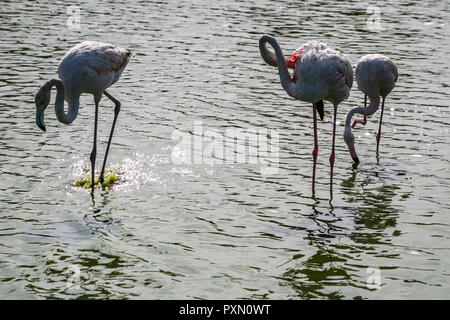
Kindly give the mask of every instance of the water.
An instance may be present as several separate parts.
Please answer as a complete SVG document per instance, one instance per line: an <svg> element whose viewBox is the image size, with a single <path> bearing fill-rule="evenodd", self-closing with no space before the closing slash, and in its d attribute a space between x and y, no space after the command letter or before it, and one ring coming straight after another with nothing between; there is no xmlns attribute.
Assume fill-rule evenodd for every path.
<svg viewBox="0 0 450 320"><path fill-rule="evenodd" d="M368 3L235 1L191 1L148 2L126 1L104 2L70 2L3 2L0 11L1 56L0 93L0 297L35 299L59 298L222 299L375 299L450 298L449 173L449 27L450 5L446 2L410 1L407 6L398 1L380 7L380 21ZM355 82L349 99L339 106L334 191L332 200L328 191L331 135L331 105L326 103L325 121L319 123L319 154L315 197L311 195L312 107L288 97L281 87L276 70L263 62L258 51L258 38L265 33L276 37L287 55L303 42L316 38L345 53L354 65L366 53L386 53L399 67L399 82L386 101L379 159L375 155L375 140L380 112L370 117L367 125L354 130L361 165L354 168L342 137L346 111L364 102ZM123 103L107 167L124 167L128 180L109 190L97 191L93 202L88 191L72 186L84 168L89 168L93 129L93 96L82 95L80 115L70 127L58 122L51 107L46 112L47 133L41 132L35 124L34 94L43 82L55 76L58 62L69 48L84 40L98 40L134 50L135 55L118 82L108 91ZM175 164L177 142L171 138L174 133L194 134L196 123L202 131L215 130L224 137L230 128L265 130L270 134L279 134L278 172L264 175L258 163ZM99 112L99 168L113 116L113 104L104 98Z"/></svg>

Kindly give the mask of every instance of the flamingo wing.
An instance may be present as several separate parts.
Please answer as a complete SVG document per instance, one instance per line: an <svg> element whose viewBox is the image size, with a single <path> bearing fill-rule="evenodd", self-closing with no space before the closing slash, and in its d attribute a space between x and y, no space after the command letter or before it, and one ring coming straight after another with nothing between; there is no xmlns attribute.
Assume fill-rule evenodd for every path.
<svg viewBox="0 0 450 320"><path fill-rule="evenodd" d="M129 61L132 55L131 51L103 43L87 41L79 44L71 49L63 58L60 63L58 69L58 73L68 91L80 92L99 93L104 91L118 80Z"/></svg>
<svg viewBox="0 0 450 320"><path fill-rule="evenodd" d="M345 76L347 83L349 86L349 88L351 88L353 84L354 78L354 72L352 67L351 64L347 58L345 58L344 76Z"/></svg>
<svg viewBox="0 0 450 320"><path fill-rule="evenodd" d="M114 79L113 83L117 81L128 62L131 57L131 51L113 46L108 44L91 42L83 42L78 48L77 54L80 60L81 58L85 65L96 71L97 74L114 73L119 75Z"/></svg>
<svg viewBox="0 0 450 320"><path fill-rule="evenodd" d="M388 67L393 76L394 82L396 82L398 78L398 70L396 64L392 62L393 61L389 59L388 62Z"/></svg>

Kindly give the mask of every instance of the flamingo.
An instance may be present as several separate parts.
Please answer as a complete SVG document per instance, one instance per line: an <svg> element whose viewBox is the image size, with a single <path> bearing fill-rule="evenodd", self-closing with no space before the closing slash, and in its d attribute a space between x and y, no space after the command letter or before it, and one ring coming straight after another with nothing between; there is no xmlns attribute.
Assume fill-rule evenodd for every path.
<svg viewBox="0 0 450 320"><path fill-rule="evenodd" d="M323 118L323 100L330 101L334 106L332 150L329 159L331 168L330 177L330 193L332 192L333 176L333 172L335 157L335 138L337 107L339 103L348 98L353 81L353 70L349 61L346 57L337 51L330 48L325 44L315 41L311 41L301 46L292 54L288 60L284 58L283 53L276 39L267 35L263 35L259 41L259 46L262 57L265 62L272 66L277 66L282 86L289 96L299 100L312 103L313 107L313 118L314 138L312 188L314 194L316 164L318 152L318 144L316 110L322 120ZM267 41L273 47L274 52L270 51L266 46ZM288 68L294 69L292 79L288 71Z"/></svg>
<svg viewBox="0 0 450 320"><path fill-rule="evenodd" d="M355 127L357 123L366 124L366 117L373 114L378 110L380 102L380 95L382 98L382 105L378 132L376 138L377 143L376 152L378 156L384 105L386 96L392 91L396 84L398 76L398 70L396 65L386 56L379 54L370 54L364 56L359 60L355 71L356 79L359 89L365 94L364 107L356 107L347 112L344 133L344 139L348 147L351 156L355 163L360 163L354 145L354 136L351 129ZM354 120L351 124L351 120L355 112L364 115L364 120ZM368 107L366 107L367 99L367 95L371 101Z"/></svg>
<svg viewBox="0 0 450 320"><path fill-rule="evenodd" d="M101 184L104 179L104 174L106 162L117 118L122 104L105 90L113 84L117 82L132 56L132 51L116 47L106 43L86 41L77 45L67 52L58 65L58 73L59 79L55 78L48 81L39 89L35 96L36 112L36 124L41 130L46 131L44 120L44 112L50 101L50 93L53 86L56 86L55 112L58 120L65 124L70 124L75 120L78 114L79 104L79 98L82 93L90 93L94 95L95 109L95 114L93 148L90 155L91 169L91 193L94 193L94 185L97 136L98 106L103 94L115 104L114 117L105 154L104 160L99 179ZM64 99L68 104L68 113L64 112Z"/></svg>

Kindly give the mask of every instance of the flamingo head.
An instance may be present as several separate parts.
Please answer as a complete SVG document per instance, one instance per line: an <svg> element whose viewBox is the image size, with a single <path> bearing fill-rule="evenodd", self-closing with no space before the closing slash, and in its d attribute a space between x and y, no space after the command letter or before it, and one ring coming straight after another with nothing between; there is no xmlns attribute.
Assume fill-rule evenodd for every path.
<svg viewBox="0 0 450 320"><path fill-rule="evenodd" d="M39 90L36 94L35 96L36 112L36 123L39 128L44 131L46 131L46 130L44 122L44 112L50 102L50 91L44 84Z"/></svg>
<svg viewBox="0 0 450 320"><path fill-rule="evenodd" d="M344 139L347 145L350 152L350 154L355 163L357 164L359 163L359 159L356 153L355 147L354 144L354 136L349 127L344 130Z"/></svg>

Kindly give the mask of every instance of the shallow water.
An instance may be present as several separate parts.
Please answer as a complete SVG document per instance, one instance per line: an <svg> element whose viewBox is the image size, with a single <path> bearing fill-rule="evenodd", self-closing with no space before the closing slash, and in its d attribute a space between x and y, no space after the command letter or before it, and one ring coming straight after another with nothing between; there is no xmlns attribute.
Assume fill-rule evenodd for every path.
<svg viewBox="0 0 450 320"><path fill-rule="evenodd" d="M0 11L0 113L0 297L35 299L57 298L234 299L335 299L450 298L449 226L450 222L449 120L449 29L450 5L446 2L409 1L407 6L398 1L381 7L379 30L368 3L319 1L250 1L242 2L176 1L148 3L128 0L111 3L86 1L71 9L70 2L3 2ZM354 129L360 165L354 168L342 137L346 111L364 102L355 82L348 100L339 105L333 197L329 193L329 163L332 127L330 102L325 104L325 120L319 123L319 153L315 197L311 194L312 108L308 104L290 99L281 87L276 70L262 62L257 41L264 33L276 36L286 56L305 41L316 39L344 52L354 65L366 53L381 53L389 56L399 67L398 85L386 100L379 159L375 154L375 139L380 111L369 118L368 124ZM43 134L35 124L34 94L42 83L56 75L58 61L70 47L84 40L98 40L134 50L135 55L118 82L108 91L123 103L112 145L108 167L123 168L127 180L110 189L95 192L94 202L88 191L73 186L89 163L93 130L93 99L89 94L82 95L80 114L69 127L58 122L50 105L46 113L47 132ZM194 150L191 163L176 164L183 153L173 135L189 133L194 145L199 132L214 131L226 138L230 129L260 130L279 140L269 140L280 152L272 171L253 161L224 161L219 157L198 159ZM113 104L104 98L100 107L98 173L113 116ZM79 30L72 19L74 12L80 12Z"/></svg>

